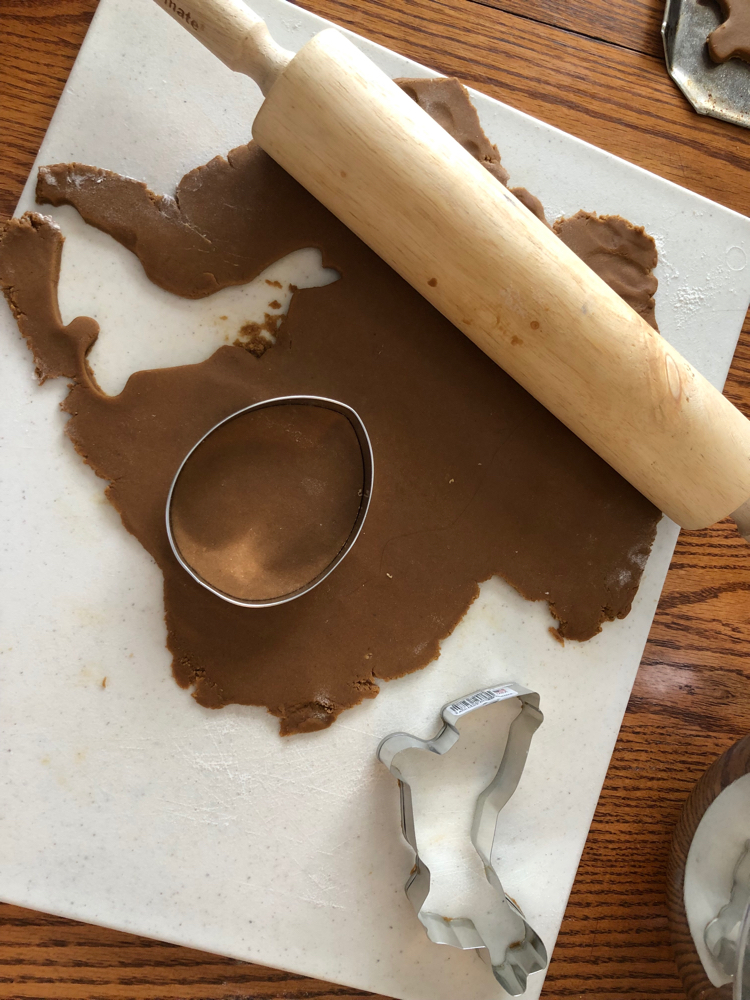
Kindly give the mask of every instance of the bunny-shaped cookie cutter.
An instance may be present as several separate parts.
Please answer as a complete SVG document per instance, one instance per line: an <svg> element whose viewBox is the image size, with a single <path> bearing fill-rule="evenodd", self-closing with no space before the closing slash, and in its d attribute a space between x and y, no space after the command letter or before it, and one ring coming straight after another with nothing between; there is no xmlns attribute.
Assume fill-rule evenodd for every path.
<svg viewBox="0 0 750 1000"><path fill-rule="evenodd" d="M488 705L514 698L521 702L521 710L511 724L502 758L495 776L477 799L471 833L471 840L484 865L487 880L498 892L500 905L507 907L517 932L506 945L502 962L491 965L495 979L512 997L525 993L528 975L546 968L548 958L543 942L524 917L516 903L506 895L491 860L499 814L516 790L523 771L533 735L543 721L538 694L512 681L474 692L444 706L441 712L443 727L433 739L423 740L407 733L397 732L383 738L377 750L377 757L399 781L403 836L415 852L415 865L405 886L405 891L432 942L464 949L481 949L480 955L486 958L491 951L470 917L450 918L422 909L430 890L430 870L420 859L417 843L411 788L404 779L396 763L399 754L408 749L419 749L441 755L446 753L457 743L460 734L455 724L461 717Z"/></svg>

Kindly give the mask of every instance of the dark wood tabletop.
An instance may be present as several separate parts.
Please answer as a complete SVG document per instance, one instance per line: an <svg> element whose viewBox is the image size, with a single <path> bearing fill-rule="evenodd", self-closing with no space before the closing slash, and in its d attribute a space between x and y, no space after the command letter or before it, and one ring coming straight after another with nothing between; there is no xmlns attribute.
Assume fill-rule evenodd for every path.
<svg viewBox="0 0 750 1000"><path fill-rule="evenodd" d="M750 730L750 548L727 521L708 530L681 534L547 975L543 997L651 1000L684 996L669 943L664 882L669 843L680 809L698 778L715 757ZM533 115L744 214L750 214L750 131L696 115L666 75L659 32L664 0L305 0L304 6ZM0 904L0 997L48 1000L226 1000L354 997L365 993ZM11 215L95 8L97 0L0 0L0 217ZM750 415L750 327L747 323L726 386L726 394Z"/></svg>

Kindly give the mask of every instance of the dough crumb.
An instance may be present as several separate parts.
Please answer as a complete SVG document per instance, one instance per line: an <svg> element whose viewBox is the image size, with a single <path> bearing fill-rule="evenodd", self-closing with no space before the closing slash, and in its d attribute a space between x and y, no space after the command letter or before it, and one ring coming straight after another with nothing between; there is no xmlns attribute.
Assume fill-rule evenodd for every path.
<svg viewBox="0 0 750 1000"><path fill-rule="evenodd" d="M549 626L548 630L550 634L559 644L563 646L565 645L565 641L564 637L560 634L559 630L553 626Z"/></svg>
<svg viewBox="0 0 750 1000"><path fill-rule="evenodd" d="M282 318L265 313L263 323L247 322L240 328L238 337L233 341L233 346L240 347L258 358L262 357L268 348L275 344L279 324Z"/></svg>

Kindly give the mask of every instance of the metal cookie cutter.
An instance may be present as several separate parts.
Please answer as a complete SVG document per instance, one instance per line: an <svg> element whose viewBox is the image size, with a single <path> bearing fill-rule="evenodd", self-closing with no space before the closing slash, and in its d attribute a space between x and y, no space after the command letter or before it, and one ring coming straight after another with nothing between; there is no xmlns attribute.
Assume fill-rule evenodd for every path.
<svg viewBox="0 0 750 1000"><path fill-rule="evenodd" d="M748 947L750 932L750 840L748 840L734 870L730 900L705 928L704 937L706 945L722 971L733 979L733 1000L748 1000L750 996L750 954Z"/></svg>
<svg viewBox="0 0 750 1000"><path fill-rule="evenodd" d="M353 408L342 402L324 397L299 395L273 398L261 401L246 407L221 420L200 438L187 454L178 468L169 490L166 507L166 528L169 544L177 560L193 579L215 595L232 604L250 608L262 608L287 603L307 593L316 587L328 577L350 551L360 534L368 511L372 492L374 473L374 463L372 447L368 433L360 416ZM172 521L174 495L179 478L195 453L208 438L232 421L241 420L244 416L265 408L302 405L331 410L340 413L348 419L357 437L363 465L363 477L359 508L347 540L335 556L316 576L294 591L269 597L254 599L228 593L216 587L202 576L183 555L175 538Z"/></svg>
<svg viewBox="0 0 750 1000"><path fill-rule="evenodd" d="M455 723L463 716L485 706L513 698L521 702L521 712L512 722L501 762L494 778L478 797L471 832L471 840L484 865L486 878L499 895L500 905L507 908L517 931L505 950L503 962L491 965L495 979L513 997L525 992L528 975L546 968L547 952L541 939L526 921L520 908L505 893L491 862L491 857L499 814L516 789L523 771L533 735L543 720L539 707L539 695L512 681L475 692L444 706L441 713L444 726L433 740L423 740L406 733L395 733L383 738L376 755L399 781L403 835L415 852L415 866L405 886L405 891L432 942L464 949L480 949L483 958L489 955L489 947L470 918L448 919L439 914L421 909L430 891L430 871L420 858L417 844L411 791L395 762L399 754L406 749L420 749L441 755L446 753L457 743L460 735Z"/></svg>
<svg viewBox="0 0 750 1000"><path fill-rule="evenodd" d="M667 69L672 79L698 113L726 120L741 126L750 127L750 66L736 57L721 64L715 64L707 51L707 37L721 22L718 7L695 0L667 0L662 28L662 33Z"/></svg>

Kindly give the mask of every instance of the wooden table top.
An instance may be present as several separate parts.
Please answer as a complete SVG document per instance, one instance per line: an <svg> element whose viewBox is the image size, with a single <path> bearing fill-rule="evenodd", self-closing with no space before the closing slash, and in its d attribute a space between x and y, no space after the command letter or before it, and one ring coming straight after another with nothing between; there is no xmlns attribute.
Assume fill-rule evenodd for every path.
<svg viewBox="0 0 750 1000"><path fill-rule="evenodd" d="M681 807L699 776L716 756L749 731L750 666L745 655L750 634L750 548L727 521L708 530L681 535L672 563L555 949L543 995L548 1000L571 997L653 1000L684 996L671 954L665 897L665 871L669 841ZM305 0L304 6L533 115L744 214L750 214L750 131L695 114L665 74L659 31L663 0L331 0ZM0 1000L35 998L42 1000L227 1000L356 997L361 992L0 904ZM2 0L0 7L0 217L11 215L96 5L96 0ZM747 322L727 383L726 394L750 415L750 326Z"/></svg>

